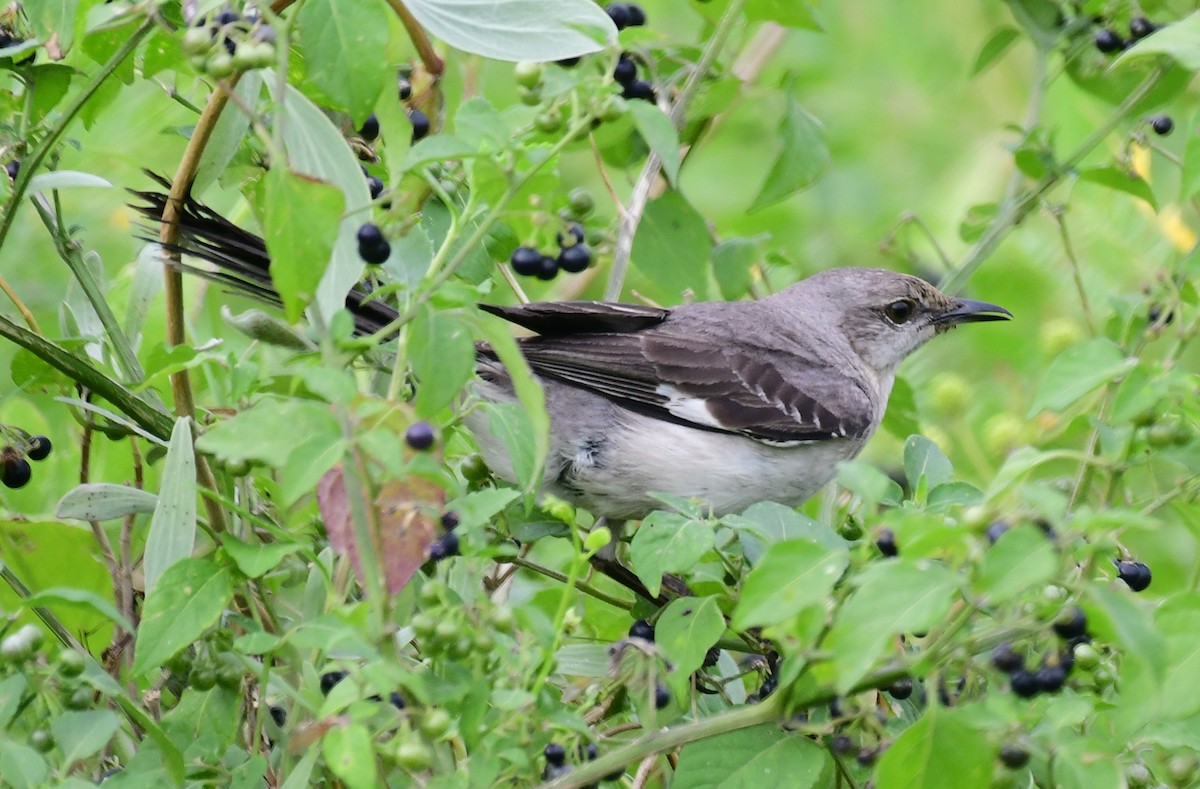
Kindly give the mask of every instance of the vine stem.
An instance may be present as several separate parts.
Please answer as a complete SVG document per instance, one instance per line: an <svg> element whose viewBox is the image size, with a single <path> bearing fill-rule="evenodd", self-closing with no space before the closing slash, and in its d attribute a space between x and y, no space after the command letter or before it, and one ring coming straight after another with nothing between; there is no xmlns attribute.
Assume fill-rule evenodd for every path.
<svg viewBox="0 0 1200 789"><path fill-rule="evenodd" d="M615 245L613 265L603 296L605 301L615 301L620 297L630 264L634 235L646 208L650 192L661 169L661 160L657 153L651 151L633 189L627 206L619 211L619 234ZM668 114L674 128L680 129L685 119L687 108L706 74L725 44L747 0L732 0L719 20L694 69L690 72Z"/></svg>
<svg viewBox="0 0 1200 789"><path fill-rule="evenodd" d="M444 62L436 53L429 38L424 30L408 8L399 0L387 0L388 4L395 12L400 19L409 37L421 58L425 70L436 77L440 77L444 72L445 66Z"/></svg>

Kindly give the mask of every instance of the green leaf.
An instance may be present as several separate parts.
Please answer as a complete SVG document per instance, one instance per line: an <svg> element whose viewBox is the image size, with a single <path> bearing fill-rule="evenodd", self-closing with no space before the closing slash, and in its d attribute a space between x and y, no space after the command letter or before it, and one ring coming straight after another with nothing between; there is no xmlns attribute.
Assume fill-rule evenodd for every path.
<svg viewBox="0 0 1200 789"><path fill-rule="evenodd" d="M222 548L237 566L239 571L248 578L258 578L278 566L284 558L304 548L304 544L297 542L279 542L264 544L253 544L244 542L229 534L221 534L220 539Z"/></svg>
<svg viewBox="0 0 1200 789"><path fill-rule="evenodd" d="M176 562L191 555L194 546L196 527L196 473L190 418L182 417L176 420L163 470L159 493L147 536L144 557L145 590L151 592L164 571Z"/></svg>
<svg viewBox="0 0 1200 789"><path fill-rule="evenodd" d="M459 517L459 523L456 528L464 533L479 529L486 524L520 495L518 491L508 488L491 488L471 492L448 503L445 509L453 512Z"/></svg>
<svg viewBox="0 0 1200 789"><path fill-rule="evenodd" d="M67 188L85 187L94 188L112 188L112 184L103 178L89 173L67 170L59 170L39 174L33 177L27 186L27 190L29 194Z"/></svg>
<svg viewBox="0 0 1200 789"><path fill-rule="evenodd" d="M830 785L820 780L827 772L832 773L831 759L824 749L798 732L785 731L775 724L763 724L710 737L685 746L681 752L678 766L671 783L672 789L754 789L770 782L793 789Z"/></svg>
<svg viewBox="0 0 1200 789"><path fill-rule="evenodd" d="M750 238L730 238L716 245L711 252L712 271L723 299L736 300L742 298L750 288L753 278L751 269L758 260L760 255L759 243L763 240L762 236Z"/></svg>
<svg viewBox="0 0 1200 789"><path fill-rule="evenodd" d="M812 4L806 0L746 0L745 13L749 21L770 21L786 27L815 31L823 30Z"/></svg>
<svg viewBox="0 0 1200 789"><path fill-rule="evenodd" d="M193 195L200 195L223 174L245 142L250 128L251 112L222 112L203 150L191 191ZM263 85L263 72L256 70L242 73L233 94L241 106L257 108Z"/></svg>
<svg viewBox="0 0 1200 789"><path fill-rule="evenodd" d="M611 20L601 7L589 0L556 0L552 4L540 0L406 0L405 5L422 27L454 48L470 53L505 61L555 61L598 51L607 43L615 41L616 31Z"/></svg>
<svg viewBox="0 0 1200 789"><path fill-rule="evenodd" d="M1185 203L1195 197L1200 190L1200 135L1189 135L1186 144L1183 156L1183 165L1180 186L1179 202ZM1200 115L1193 117L1192 121L1184 128L1195 128L1200 119Z"/></svg>
<svg viewBox="0 0 1200 789"><path fill-rule="evenodd" d="M1140 177L1133 173L1114 166L1098 166L1081 169L1078 173L1079 180L1096 184L1129 194L1143 200L1154 210L1158 211L1158 205L1150 185Z"/></svg>
<svg viewBox="0 0 1200 789"><path fill-rule="evenodd" d="M1136 359L1126 358L1119 348L1108 339L1098 338L1066 349L1049 365L1027 415L1032 417L1045 410L1061 411L1101 386L1121 376L1137 365Z"/></svg>
<svg viewBox="0 0 1200 789"><path fill-rule="evenodd" d="M714 544L713 526L703 521L689 519L671 512L655 511L645 518L635 533L630 545L630 557L633 570L653 596L661 589L662 574L690 569Z"/></svg>
<svg viewBox="0 0 1200 789"><path fill-rule="evenodd" d="M89 521L93 520L100 521L122 518L128 515L152 513L158 498L154 494L132 487L107 483L87 483L73 488L60 499L55 510L55 517Z"/></svg>
<svg viewBox="0 0 1200 789"><path fill-rule="evenodd" d="M898 439L904 439L920 432L919 415L914 390L905 378L896 376L882 423L882 427Z"/></svg>
<svg viewBox="0 0 1200 789"><path fill-rule="evenodd" d="M200 451L217 456L227 462L258 461L274 467L283 467L292 451L316 435L340 437L340 430L327 405L307 400L264 398L231 419L218 423L197 440L196 445Z"/></svg>
<svg viewBox="0 0 1200 789"><path fill-rule="evenodd" d="M1020 34L1017 30L1007 27L1002 27L994 32L981 49L971 70L970 75L975 77L986 70L1008 51L1012 45L1020 38Z"/></svg>
<svg viewBox="0 0 1200 789"><path fill-rule="evenodd" d="M441 133L423 139L414 144L406 154L403 164L403 170L409 170L424 165L438 162L451 161L482 155L481 147L450 134Z"/></svg>
<svg viewBox="0 0 1200 789"><path fill-rule="evenodd" d="M898 505L903 499L903 491L899 484L866 460L857 459L838 463L836 480L838 484L860 497L869 505L885 504Z"/></svg>
<svg viewBox="0 0 1200 789"><path fill-rule="evenodd" d="M836 676L836 688L839 693L847 693L872 669L893 637L903 632L926 631L944 622L958 591L959 577L943 566L927 561L910 561L902 557L872 564L855 579L857 587L838 611L837 618L822 646L830 652Z"/></svg>
<svg viewBox="0 0 1200 789"><path fill-rule="evenodd" d="M356 123L361 123L369 115L385 85L393 78L388 58L364 56L365 53L382 53L386 51L389 37L388 10L383 2L342 2L338 0L306 0L297 11L294 28L307 65L307 77L335 107L348 113Z"/></svg>
<svg viewBox="0 0 1200 789"><path fill-rule="evenodd" d="M961 712L932 705L921 718L904 730L880 760L875 772L878 789L939 789L950 786L985 787L990 785L996 759L992 748L983 734L970 726Z"/></svg>
<svg viewBox="0 0 1200 789"><path fill-rule="evenodd" d="M804 110L788 90L786 112L778 130L783 146L749 210L752 213L786 198L812 185L827 167L830 156L819 121Z"/></svg>
<svg viewBox="0 0 1200 789"><path fill-rule="evenodd" d="M22 601L24 607L47 606L57 603L64 603L88 608L103 617L120 626L128 632L133 632L134 627L110 602L94 592L85 589L70 587L60 587L42 590L31 595Z"/></svg>
<svg viewBox="0 0 1200 789"><path fill-rule="evenodd" d="M414 374L417 380L414 407L419 416L430 418L456 398L475 371L475 349L469 326L453 313L426 308L418 312L411 326L411 337L408 347Z"/></svg>
<svg viewBox="0 0 1200 789"><path fill-rule="evenodd" d="M634 237L632 252L632 259L637 269L652 281L660 292L676 299L687 289L704 289L706 265L712 248L712 244L706 221L679 192L672 190L649 202Z"/></svg>
<svg viewBox="0 0 1200 789"><path fill-rule="evenodd" d="M733 627L739 630L755 626L773 625L788 621L809 606L824 601L849 564L849 555L847 549L833 550L805 539L795 539L771 545L751 572L746 576L738 602L733 615Z"/></svg>
<svg viewBox="0 0 1200 789"><path fill-rule="evenodd" d="M1194 12L1182 19L1161 28L1151 35L1139 40L1116 59L1114 66L1126 63L1133 60L1159 55L1167 55L1188 71L1200 71L1200 12Z"/></svg>
<svg viewBox="0 0 1200 789"><path fill-rule="evenodd" d="M715 644L725 630L725 621L716 596L700 598L685 597L674 600L665 608L655 624L655 641L674 665L674 672L686 684L690 677L703 663L707 650Z"/></svg>
<svg viewBox="0 0 1200 789"><path fill-rule="evenodd" d="M847 542L830 527L814 520L790 507L773 502L763 502L750 506L742 514L723 517L721 523L734 529L739 533L745 557L752 564L757 564L767 547L786 540L801 538L816 543L834 551L846 550Z"/></svg>
<svg viewBox="0 0 1200 789"><path fill-rule="evenodd" d="M518 403L486 403L481 406L487 416L487 429L501 440L512 471L511 475L499 469L494 469L500 477L515 479L526 492L532 492L540 486L545 454L538 456L536 429L533 417Z"/></svg>
<svg viewBox="0 0 1200 789"><path fill-rule="evenodd" d="M326 732L322 740L322 753L330 770L352 789L371 789L377 786L376 759L369 730L361 724L336 725Z"/></svg>
<svg viewBox="0 0 1200 789"><path fill-rule="evenodd" d="M1168 709L1172 718L1185 719L1200 712L1200 595L1193 592L1184 592L1169 599L1154 611L1154 622L1156 630L1165 635L1167 649L1166 662L1167 667L1162 686L1171 690L1171 702Z"/></svg>
<svg viewBox="0 0 1200 789"><path fill-rule="evenodd" d="M157 586L145 598L141 623L136 640L136 653L132 673L137 676L143 676L156 668L193 642L218 620L233 596L233 573L209 559L188 558L175 563L163 573Z"/></svg>
<svg viewBox="0 0 1200 789"><path fill-rule="evenodd" d="M331 255L345 203L344 195L334 186L292 172L282 167L272 167L266 177L264 237L271 259L270 270L272 281L282 300L285 316L290 322L299 320L305 308L314 298Z"/></svg>
<svg viewBox="0 0 1200 789"><path fill-rule="evenodd" d="M8 739L0 739L0 775L4 776L5 785L14 789L33 789L42 785L49 771L47 764L37 751L27 746Z"/></svg>
<svg viewBox="0 0 1200 789"><path fill-rule="evenodd" d="M986 551L974 589L988 598L988 603L999 603L1012 598L1027 590L1046 584L1055 577L1059 569L1059 562L1053 546L1040 529L1030 526L1020 526L1007 531Z"/></svg>
<svg viewBox="0 0 1200 789"><path fill-rule="evenodd" d="M87 711L64 711L52 721L50 728L61 751L65 765L89 758L94 755L107 745L120 726L120 718L111 710L89 710Z"/></svg>
<svg viewBox="0 0 1200 789"><path fill-rule="evenodd" d="M23 674L12 674L0 681L0 727L7 728L13 716L21 706L21 702L28 687L28 681Z"/></svg>
<svg viewBox="0 0 1200 789"><path fill-rule="evenodd" d="M905 474L911 489L915 491L920 487L920 481L924 478L927 489L932 489L951 480L953 473L952 465L935 443L920 435L910 435L905 443L904 450L904 462Z"/></svg>
<svg viewBox="0 0 1200 789"><path fill-rule="evenodd" d="M677 187L678 176L682 161L678 133L668 117L657 105L650 102L633 101L628 104L634 126L647 144L660 158L665 176L672 187Z"/></svg>
<svg viewBox="0 0 1200 789"><path fill-rule="evenodd" d="M1147 611L1127 594L1110 589L1093 586L1088 589L1088 597L1083 606L1088 616L1088 633L1104 642L1121 645L1124 659L1138 659L1148 667L1152 675L1160 684L1165 672L1166 644L1163 637L1152 625Z"/></svg>

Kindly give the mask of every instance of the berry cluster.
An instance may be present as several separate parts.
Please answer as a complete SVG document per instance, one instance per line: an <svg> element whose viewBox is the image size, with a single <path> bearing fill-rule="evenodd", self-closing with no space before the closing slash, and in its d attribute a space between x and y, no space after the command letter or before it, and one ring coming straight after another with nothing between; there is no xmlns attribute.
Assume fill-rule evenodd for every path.
<svg viewBox="0 0 1200 789"><path fill-rule="evenodd" d="M613 72L614 80L622 87L622 98L633 100L657 101L657 94L650 82L638 79L638 66L629 53L622 53L619 57Z"/></svg>
<svg viewBox="0 0 1200 789"><path fill-rule="evenodd" d="M381 265L388 259L391 253L390 244L379 227L372 223L365 223L358 230L356 234L358 253L365 263L372 265Z"/></svg>
<svg viewBox="0 0 1200 789"><path fill-rule="evenodd" d="M546 763L542 773L542 780L549 781L566 775L572 771L572 766L566 763L567 752L563 745L552 741L544 747L543 753ZM598 755L598 747L593 743L579 746L578 753L580 761L594 761ZM625 769L620 769L602 778L603 781L619 781L625 774Z"/></svg>
<svg viewBox="0 0 1200 789"><path fill-rule="evenodd" d="M1030 698L1043 693L1055 693L1062 689L1075 663L1075 652L1079 647L1089 644L1086 616L1080 607L1072 607L1064 612L1052 625L1053 632L1068 644L1066 649L1043 660L1038 668L1027 667L1024 658L1008 643L1001 643L992 653L992 663L997 669L1009 675L1010 686L1013 693L1020 698Z"/></svg>
<svg viewBox="0 0 1200 789"><path fill-rule="evenodd" d="M1112 54L1129 48L1139 40L1148 36L1158 30L1158 26L1143 16L1137 16L1132 19L1129 26L1130 37L1127 41L1116 31L1110 28L1103 27L1096 32L1093 39L1095 46L1101 53Z"/></svg>
<svg viewBox="0 0 1200 789"><path fill-rule="evenodd" d="M570 223L565 233L559 232L557 236L559 251L556 257L544 254L531 247L525 246L519 247L512 253L509 262L514 272L523 276L535 276L541 280L553 280L561 270L571 273L578 273L587 269L592 259L591 251L586 243L582 226L577 223Z"/></svg>
<svg viewBox="0 0 1200 789"><path fill-rule="evenodd" d="M23 440L16 445L5 445L0 451L0 483L11 489L21 488L31 480L32 470L28 460L42 461L50 454L52 447L51 441L45 436L39 435L31 437L22 436Z"/></svg>
<svg viewBox="0 0 1200 789"><path fill-rule="evenodd" d="M629 27L645 26L647 20L644 10L637 3L626 3L614 2L606 5L605 11L618 29L622 30Z"/></svg>
<svg viewBox="0 0 1200 789"><path fill-rule="evenodd" d="M183 36L182 47L195 71L220 79L226 77L237 71L271 67L276 62L275 45L276 36L273 28L254 17L243 17L229 9L208 17L201 17Z"/></svg>
<svg viewBox="0 0 1200 789"><path fill-rule="evenodd" d="M412 83L406 75L400 74L397 81L397 89L399 100L406 104L406 114L412 126L412 134L411 141L415 143L428 135L431 128L430 118L421 110L407 105L412 96Z"/></svg>
<svg viewBox="0 0 1200 789"><path fill-rule="evenodd" d="M458 555L460 547L459 538L455 530L459 522L458 514L452 511L446 511L441 517L440 521L445 532L443 536L436 541L429 547L428 554L430 561L437 562L450 557Z"/></svg>
<svg viewBox="0 0 1200 789"><path fill-rule="evenodd" d="M229 630L216 630L207 638L172 657L166 665L174 680L168 686L181 695L184 685L202 691L206 691L218 686L230 690L240 690L246 672L244 659L232 650L233 637Z"/></svg>

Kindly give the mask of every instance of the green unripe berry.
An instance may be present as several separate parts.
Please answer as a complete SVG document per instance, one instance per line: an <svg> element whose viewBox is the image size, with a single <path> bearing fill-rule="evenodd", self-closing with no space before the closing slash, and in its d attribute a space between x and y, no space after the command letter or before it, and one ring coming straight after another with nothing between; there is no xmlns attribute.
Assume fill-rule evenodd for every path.
<svg viewBox="0 0 1200 789"><path fill-rule="evenodd" d="M446 735L452 725L452 719L449 713L440 708L430 708L423 716L420 723L420 730L423 735L432 740L436 740Z"/></svg>
<svg viewBox="0 0 1200 789"><path fill-rule="evenodd" d="M1073 654L1076 667L1083 671L1090 672L1097 668L1100 663L1100 654L1092 645L1084 643L1075 647Z"/></svg>
<svg viewBox="0 0 1200 789"><path fill-rule="evenodd" d="M208 56L205 69L206 73L215 78L220 79L229 76L234 72L236 67L232 56L221 49Z"/></svg>
<svg viewBox="0 0 1200 789"><path fill-rule="evenodd" d="M82 687L75 690L64 700L64 704L68 709L75 710L85 710L90 708L93 703L93 694L91 690Z"/></svg>
<svg viewBox="0 0 1200 789"><path fill-rule="evenodd" d="M422 603L426 605L435 605L440 603L447 591L447 587L443 582L436 579L431 579L424 584L420 591L419 598Z"/></svg>
<svg viewBox="0 0 1200 789"><path fill-rule="evenodd" d="M190 56L201 55L206 55L212 48L214 41L206 27L192 27L187 30L182 40L182 49L184 53Z"/></svg>
<svg viewBox="0 0 1200 789"><path fill-rule="evenodd" d="M399 744L395 751L395 760L398 766L410 772L420 772L426 770L431 766L433 755L431 749L423 743L415 740L405 740Z"/></svg>
<svg viewBox="0 0 1200 789"><path fill-rule="evenodd" d="M458 639L460 634L460 628L458 624L451 620L444 620L437 623L434 633L434 637L437 641L447 645L452 643Z"/></svg>
<svg viewBox="0 0 1200 789"><path fill-rule="evenodd" d="M206 54L190 55L188 61L193 70L202 74L206 72L208 60L208 56Z"/></svg>
<svg viewBox="0 0 1200 789"><path fill-rule="evenodd" d="M538 106L542 101L542 95L540 87L533 87L531 88L522 86L518 88L518 96L521 103L527 106Z"/></svg>
<svg viewBox="0 0 1200 789"><path fill-rule="evenodd" d="M535 120L535 125L539 131L548 134L552 134L562 129L563 121L561 113L555 108L551 108L539 114Z"/></svg>
<svg viewBox="0 0 1200 789"><path fill-rule="evenodd" d="M585 218L593 212L594 208L594 200L591 194L588 190L581 188L576 188L571 190L568 196L568 205L571 212L578 218Z"/></svg>
<svg viewBox="0 0 1200 789"><path fill-rule="evenodd" d="M460 468L462 475L469 483L478 484L483 482L490 477L490 471L480 455L475 454L465 460Z"/></svg>
<svg viewBox="0 0 1200 789"><path fill-rule="evenodd" d="M995 415L985 423L983 441L985 447L989 453L998 458L1004 457L1023 442L1025 423L1013 414L1004 413Z"/></svg>
<svg viewBox="0 0 1200 789"><path fill-rule="evenodd" d="M41 628L33 624L25 624L16 631L15 635L24 639L30 646L31 650L36 650L43 644L44 638L44 634Z"/></svg>
<svg viewBox="0 0 1200 789"><path fill-rule="evenodd" d="M216 685L217 679L216 672L210 667L201 667L197 668L193 668L189 675L188 680L189 684L197 690L204 691L210 690Z"/></svg>
<svg viewBox="0 0 1200 789"><path fill-rule="evenodd" d="M260 41L252 44L250 55L250 68L269 68L276 64L276 55L275 48L272 44Z"/></svg>
<svg viewBox="0 0 1200 789"><path fill-rule="evenodd" d="M55 741L52 734L47 730L44 729L34 730L30 736L30 745L36 750L40 752L45 753L53 749L55 745Z"/></svg>
<svg viewBox="0 0 1200 789"><path fill-rule="evenodd" d="M86 667L86 659L84 655L72 649L63 649L59 654L57 658L59 669L63 676L70 677L76 677L83 673Z"/></svg>
<svg viewBox="0 0 1200 789"><path fill-rule="evenodd" d="M1102 689L1111 686L1115 681L1115 676L1112 670L1107 666L1102 665L1094 671L1092 677L1095 684L1098 689Z"/></svg>
<svg viewBox="0 0 1200 789"><path fill-rule="evenodd" d="M544 74L544 66L542 63L530 61L523 61L516 64L514 68L514 77L518 85L527 88L535 88L541 84Z"/></svg>
<svg viewBox="0 0 1200 789"><path fill-rule="evenodd" d="M513 612L510 608L504 607L497 607L491 611L489 618L492 626L497 632L506 633L512 632L515 626L515 617Z"/></svg>
<svg viewBox="0 0 1200 789"><path fill-rule="evenodd" d="M438 623L436 619L429 615L422 613L418 613L413 616L411 623L416 637L423 639L427 639L433 636Z"/></svg>
<svg viewBox="0 0 1200 789"><path fill-rule="evenodd" d="M956 373L946 372L933 377L930 388L932 404L935 410L948 417L956 417L961 415L969 405L974 394L972 385L964 378Z"/></svg>

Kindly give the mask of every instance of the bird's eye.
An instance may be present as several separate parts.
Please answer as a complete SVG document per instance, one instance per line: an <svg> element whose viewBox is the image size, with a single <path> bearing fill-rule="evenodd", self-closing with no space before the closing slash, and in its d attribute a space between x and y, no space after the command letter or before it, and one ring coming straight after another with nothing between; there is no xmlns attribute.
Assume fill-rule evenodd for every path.
<svg viewBox="0 0 1200 789"><path fill-rule="evenodd" d="M902 299L893 302L887 305L884 310L886 317L893 323L897 325L903 324L909 321L915 313L915 304L912 300L906 299Z"/></svg>

